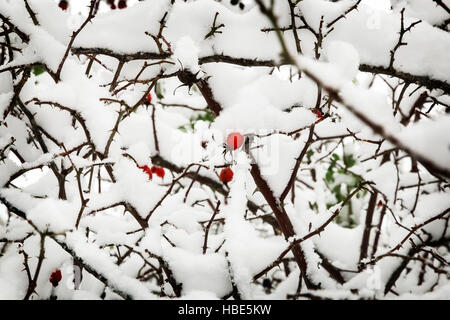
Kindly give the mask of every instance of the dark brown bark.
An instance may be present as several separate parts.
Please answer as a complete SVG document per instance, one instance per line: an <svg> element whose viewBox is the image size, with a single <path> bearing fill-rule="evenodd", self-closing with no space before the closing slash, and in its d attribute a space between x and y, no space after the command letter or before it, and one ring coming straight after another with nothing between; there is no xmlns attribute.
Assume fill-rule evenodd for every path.
<svg viewBox="0 0 450 320"><path fill-rule="evenodd" d="M285 210L275 198L266 181L262 178L260 170L257 164L251 164L251 174L258 188L273 211L285 238L288 239L295 236L295 232L292 224ZM314 283L308 276L308 268L303 250L299 244L297 244L291 248L295 260L301 271L302 276L308 289L316 289L320 288L320 285Z"/></svg>
<svg viewBox="0 0 450 320"><path fill-rule="evenodd" d="M361 243L360 252L360 256L359 260L361 261L363 259L367 257L369 242L370 238L370 234L372 227L372 220L377 198L377 192L373 192L370 197L367 211L365 221L365 226Z"/></svg>

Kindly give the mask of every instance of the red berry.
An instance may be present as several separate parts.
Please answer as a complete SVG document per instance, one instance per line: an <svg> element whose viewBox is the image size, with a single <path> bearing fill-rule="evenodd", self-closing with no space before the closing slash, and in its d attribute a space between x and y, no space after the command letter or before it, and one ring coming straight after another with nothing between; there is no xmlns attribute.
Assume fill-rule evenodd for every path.
<svg viewBox="0 0 450 320"><path fill-rule="evenodd" d="M377 205L377 207L381 207L383 204L381 200L380 200Z"/></svg>
<svg viewBox="0 0 450 320"><path fill-rule="evenodd" d="M59 6L62 10L66 11L64 10L67 10L69 4L67 0L62 0L59 2Z"/></svg>
<svg viewBox="0 0 450 320"><path fill-rule="evenodd" d="M58 285L62 278L62 274L60 269L57 269L51 273L49 280L55 288Z"/></svg>
<svg viewBox="0 0 450 320"><path fill-rule="evenodd" d="M155 166L152 166L151 170L153 174L154 172L158 177L163 178L164 178L165 174L165 172L164 168Z"/></svg>
<svg viewBox="0 0 450 320"><path fill-rule="evenodd" d="M148 93L146 97L147 100L150 104L152 100L152 96L151 93Z"/></svg>
<svg viewBox="0 0 450 320"><path fill-rule="evenodd" d="M127 8L127 4L126 0L119 0L118 4L118 8L121 9Z"/></svg>
<svg viewBox="0 0 450 320"><path fill-rule="evenodd" d="M157 172L156 173L157 176L161 178L164 178L165 174L165 172L164 168L159 168Z"/></svg>
<svg viewBox="0 0 450 320"><path fill-rule="evenodd" d="M115 3L114 2L116 1L112 0L107 0L107 2L110 6L111 9L114 10L116 9Z"/></svg>
<svg viewBox="0 0 450 320"><path fill-rule="evenodd" d="M244 141L244 139L243 135L238 132L233 132L229 134L227 138L227 145L234 150L240 148Z"/></svg>
<svg viewBox="0 0 450 320"><path fill-rule="evenodd" d="M311 109L312 113L316 114L319 119L321 119L323 115L322 114L320 110L315 111L317 110L312 110Z"/></svg>
<svg viewBox="0 0 450 320"><path fill-rule="evenodd" d="M231 181L233 177L234 173L233 172L230 168L225 168L221 170L220 175L220 180L225 183L227 183Z"/></svg>
<svg viewBox="0 0 450 320"><path fill-rule="evenodd" d="M138 168L142 170L143 172L147 174L150 180L152 180L152 171L147 165L141 166L138 165Z"/></svg>

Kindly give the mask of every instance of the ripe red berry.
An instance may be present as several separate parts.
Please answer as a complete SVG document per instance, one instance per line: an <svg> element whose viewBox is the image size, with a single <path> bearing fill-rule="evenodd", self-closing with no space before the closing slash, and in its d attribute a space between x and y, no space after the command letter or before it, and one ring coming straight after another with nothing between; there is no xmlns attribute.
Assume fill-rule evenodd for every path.
<svg viewBox="0 0 450 320"><path fill-rule="evenodd" d="M127 4L126 0L119 0L118 4L118 8L121 9L127 8Z"/></svg>
<svg viewBox="0 0 450 320"><path fill-rule="evenodd" d="M151 93L148 93L146 97L147 100L150 104L152 100L152 96Z"/></svg>
<svg viewBox="0 0 450 320"><path fill-rule="evenodd" d="M61 9L65 11L68 8L69 4L67 0L62 0L58 3L60 4L58 5Z"/></svg>
<svg viewBox="0 0 450 320"><path fill-rule="evenodd" d="M62 274L60 269L57 269L51 273L49 280L52 284L54 288L55 287L58 285L62 278Z"/></svg>
<svg viewBox="0 0 450 320"><path fill-rule="evenodd" d="M227 145L234 150L237 149L242 146L243 142L244 142L244 138L242 134L238 132L233 132L229 134L227 138Z"/></svg>
<svg viewBox="0 0 450 320"><path fill-rule="evenodd" d="M151 170L153 174L154 172L158 177L163 178L164 178L165 174L165 172L164 168L155 166L152 166Z"/></svg>
<svg viewBox="0 0 450 320"><path fill-rule="evenodd" d="M377 205L377 207L381 207L383 204L381 200L380 200Z"/></svg>
<svg viewBox="0 0 450 320"><path fill-rule="evenodd" d="M221 182L227 183L231 181L233 177L234 173L233 172L230 168L225 168L221 170L219 178L220 177Z"/></svg>
<svg viewBox="0 0 450 320"><path fill-rule="evenodd" d="M148 175L150 181L151 179L152 181L152 171L147 165L141 166L138 165L138 168L142 170L142 171Z"/></svg>

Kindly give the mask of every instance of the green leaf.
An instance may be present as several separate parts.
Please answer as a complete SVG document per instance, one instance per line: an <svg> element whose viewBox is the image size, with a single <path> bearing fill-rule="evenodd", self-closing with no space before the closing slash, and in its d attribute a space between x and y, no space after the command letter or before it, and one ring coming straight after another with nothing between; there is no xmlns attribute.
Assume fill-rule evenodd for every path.
<svg viewBox="0 0 450 320"><path fill-rule="evenodd" d="M338 155L335 153L333 153L332 156L335 160L339 160L340 159L339 155Z"/></svg>
<svg viewBox="0 0 450 320"><path fill-rule="evenodd" d="M195 115L190 118L190 125L191 129L194 129L195 123L198 121L213 122L215 119L215 115L208 109L204 112L202 112Z"/></svg>
<svg viewBox="0 0 450 320"><path fill-rule="evenodd" d="M339 185L335 186L332 190L332 191L334 194L336 198L338 203L341 202L345 200L345 196L341 193L341 187L342 186Z"/></svg>
<svg viewBox="0 0 450 320"><path fill-rule="evenodd" d="M155 92L158 99L163 99L164 97L163 91L164 91L161 83L159 82L157 82L156 85Z"/></svg>
<svg viewBox="0 0 450 320"><path fill-rule="evenodd" d="M344 155L344 163L346 168L350 168L355 165L356 161L353 157L353 155L351 154L349 155Z"/></svg>
<svg viewBox="0 0 450 320"><path fill-rule="evenodd" d="M38 76L46 71L45 70L45 69L43 65L34 65L32 68L32 73L37 76Z"/></svg>
<svg viewBox="0 0 450 320"><path fill-rule="evenodd" d="M334 177L333 176L334 172L332 170L328 170L325 176L326 181L330 183L335 181Z"/></svg>
<svg viewBox="0 0 450 320"><path fill-rule="evenodd" d="M308 160L310 163L310 159L314 153L315 152L311 149L309 149L306 154Z"/></svg>

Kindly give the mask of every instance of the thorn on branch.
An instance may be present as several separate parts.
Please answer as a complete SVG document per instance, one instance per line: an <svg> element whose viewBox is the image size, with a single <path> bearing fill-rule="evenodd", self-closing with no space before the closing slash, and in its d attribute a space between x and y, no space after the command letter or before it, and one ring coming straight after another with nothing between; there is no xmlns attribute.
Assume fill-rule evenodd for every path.
<svg viewBox="0 0 450 320"><path fill-rule="evenodd" d="M218 30L222 28L225 26L223 23L219 25L216 25L216 21L219 14L219 12L216 12L213 22L212 27L211 25L210 31L206 34L204 38L205 40L212 36L213 36L217 33L221 33L223 32Z"/></svg>

